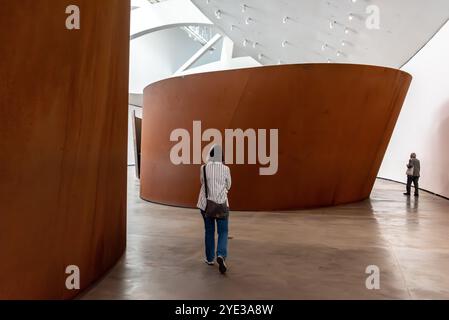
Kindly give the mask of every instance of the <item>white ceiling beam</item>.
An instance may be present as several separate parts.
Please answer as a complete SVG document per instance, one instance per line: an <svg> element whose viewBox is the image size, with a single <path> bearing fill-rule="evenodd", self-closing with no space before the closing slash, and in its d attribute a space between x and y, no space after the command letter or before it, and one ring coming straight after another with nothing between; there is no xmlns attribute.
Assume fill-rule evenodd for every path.
<svg viewBox="0 0 449 320"><path fill-rule="evenodd" d="M189 0L171 0L153 4L153 5L146 1L142 2L134 2L135 6L140 8L131 11L130 36L132 40L149 33L178 26L201 25L212 25L212 22Z"/></svg>
<svg viewBox="0 0 449 320"><path fill-rule="evenodd" d="M174 75L177 75L186 70L190 67L197 61L218 41L222 38L222 35L218 34L217 34L190 58L176 71Z"/></svg>
<svg viewBox="0 0 449 320"><path fill-rule="evenodd" d="M222 61L228 61L232 60L233 57L234 43L229 37L225 36L223 39L223 43L222 47L221 58Z"/></svg>

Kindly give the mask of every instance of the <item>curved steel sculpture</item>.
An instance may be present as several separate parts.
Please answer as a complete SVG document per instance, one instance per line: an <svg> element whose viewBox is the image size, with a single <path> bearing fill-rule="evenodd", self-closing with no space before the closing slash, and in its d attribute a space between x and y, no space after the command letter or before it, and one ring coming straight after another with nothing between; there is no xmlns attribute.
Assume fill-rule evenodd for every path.
<svg viewBox="0 0 449 320"><path fill-rule="evenodd" d="M198 148L207 146L209 137L201 137L206 129L216 128L225 138L227 129L253 129L256 134L262 130L277 130L278 153L276 173L271 175L261 175L261 160L257 158L257 165L248 153L252 139L246 139L245 150L245 164L230 164L234 184L229 195L231 210L279 210L309 208L335 205L363 200L369 196L412 78L409 74L395 69L361 65L333 64L300 64L235 70L200 74L168 79L152 84L145 89L144 102L142 147L141 198L155 202L180 206L195 207L199 188L199 177L200 169ZM188 133L190 154L185 154L186 149L180 151L176 138L183 136L175 133ZM173 153L179 153L185 164L178 164L179 160L173 161ZM235 156L237 141L234 141L231 158L236 162ZM201 124L201 133L195 132L194 126ZM264 147L270 150L272 140ZM262 146L256 145L258 155Z"/></svg>
<svg viewBox="0 0 449 320"><path fill-rule="evenodd" d="M126 247L126 216L128 84L129 62L129 2L121 0L79 0L75 2L81 9L81 30L69 30L65 28L65 9L73 2L66 0L27 0L23 1L0 1L0 68L1 72L0 91L0 299L71 299L89 286L111 268L122 255Z"/></svg>

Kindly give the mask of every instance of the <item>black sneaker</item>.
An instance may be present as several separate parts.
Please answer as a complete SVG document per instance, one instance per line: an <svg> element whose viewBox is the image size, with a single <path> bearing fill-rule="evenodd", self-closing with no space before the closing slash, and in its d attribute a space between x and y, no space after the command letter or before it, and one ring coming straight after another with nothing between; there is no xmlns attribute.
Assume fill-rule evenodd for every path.
<svg viewBox="0 0 449 320"><path fill-rule="evenodd" d="M225 259L222 257L220 255L217 259L217 263L219 264L219 270L221 274L225 274L227 270L227 265L226 267Z"/></svg>
<svg viewBox="0 0 449 320"><path fill-rule="evenodd" d="M410 196L410 193L405 193L402 195L409 196Z"/></svg>

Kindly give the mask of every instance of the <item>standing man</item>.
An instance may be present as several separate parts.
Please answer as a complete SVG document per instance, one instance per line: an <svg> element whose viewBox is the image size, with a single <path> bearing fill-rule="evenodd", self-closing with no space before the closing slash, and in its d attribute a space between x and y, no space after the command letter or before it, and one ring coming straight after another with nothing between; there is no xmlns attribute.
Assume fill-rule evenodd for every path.
<svg viewBox="0 0 449 320"><path fill-rule="evenodd" d="M419 188L420 168L420 162L416 157L416 153L411 153L409 162L407 165L407 180L406 193L404 193L404 195L409 196L411 195L411 185L413 181L413 183L415 190L415 194L414 192L415 197L419 197Z"/></svg>

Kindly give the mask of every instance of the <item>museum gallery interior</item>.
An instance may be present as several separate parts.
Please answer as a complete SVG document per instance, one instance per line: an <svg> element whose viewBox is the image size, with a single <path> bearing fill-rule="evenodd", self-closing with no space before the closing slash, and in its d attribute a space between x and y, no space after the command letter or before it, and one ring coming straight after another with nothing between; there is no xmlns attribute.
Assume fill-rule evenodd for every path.
<svg viewBox="0 0 449 320"><path fill-rule="evenodd" d="M0 253L0 299L420 299L449 299L449 143L449 2L445 0L229 0L0 0ZM201 184L201 166L209 160L209 148L215 144L222 146L224 163L230 168L233 183L229 193L228 272L224 275L204 262L204 223L197 205ZM407 179L419 181L419 189L405 195ZM412 152L420 162L420 171L408 171Z"/></svg>

